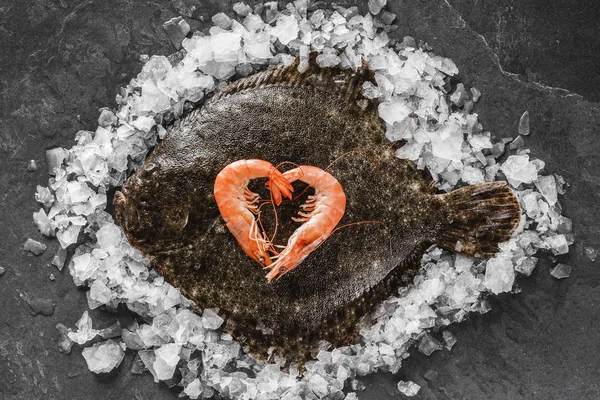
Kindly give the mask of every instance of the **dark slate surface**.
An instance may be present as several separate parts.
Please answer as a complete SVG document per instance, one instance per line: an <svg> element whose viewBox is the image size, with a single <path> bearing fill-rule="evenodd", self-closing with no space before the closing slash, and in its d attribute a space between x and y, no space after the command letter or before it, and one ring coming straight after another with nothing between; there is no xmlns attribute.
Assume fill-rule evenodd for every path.
<svg viewBox="0 0 600 400"><path fill-rule="evenodd" d="M547 273L552 261L543 259L531 277L518 279L522 293L491 298L493 310L449 329L459 340L451 352L443 350L428 357L416 353L405 362L403 370L395 376L383 373L363 378L367 389L359 394L359 399L402 399L395 387L399 379L410 379L422 385L419 399L599 399L600 359L598 348L600 336L600 268L583 256L584 245L600 246L600 167L598 163L600 124L599 87L599 4L595 1L544 1L390 0L389 9L399 15L400 35L411 35L428 42L438 54L452 58L459 65L461 81L484 92L475 109L485 127L498 136L516 136L518 118L525 109L531 113L532 134L525 140L533 155L546 161L547 171L562 174L572 185L562 201L567 216L573 218L577 241L570 254L559 259L574 266L571 278L557 282ZM0 280L0 399L175 399L178 395L162 384L154 384L149 374L138 376L128 373L133 358L129 355L118 370L101 378L88 371L77 347L68 357L57 352L55 324L62 322L71 327L87 307L84 292L75 288L68 274L47 266L58 244L41 237L30 218L38 208L33 199L36 184L47 184L44 150L55 145L70 147L77 129L95 129L99 107L114 106L115 91L140 70L139 54L169 54L174 50L162 28L163 21L182 13L195 28L203 17L229 8L229 2L182 0L147 2L122 1L28 0L4 0L0 5L0 219L4 231L0 243L0 265L7 270ZM19 249L28 236L49 244L48 250L37 258ZM26 302L38 299L56 305L52 316L34 315ZM99 328L111 324L115 315L98 309L91 314ZM25 170L30 159L36 159L40 169L32 173ZM54 282L49 280L50 273L57 275Z"/></svg>

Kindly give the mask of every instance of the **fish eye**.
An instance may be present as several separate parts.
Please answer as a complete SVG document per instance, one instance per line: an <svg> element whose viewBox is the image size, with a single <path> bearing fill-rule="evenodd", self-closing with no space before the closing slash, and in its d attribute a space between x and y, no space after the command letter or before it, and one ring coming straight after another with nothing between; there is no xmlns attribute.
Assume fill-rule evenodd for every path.
<svg viewBox="0 0 600 400"><path fill-rule="evenodd" d="M282 274L286 272L286 268L284 267L283 266L280 270L280 274L281 272Z"/></svg>

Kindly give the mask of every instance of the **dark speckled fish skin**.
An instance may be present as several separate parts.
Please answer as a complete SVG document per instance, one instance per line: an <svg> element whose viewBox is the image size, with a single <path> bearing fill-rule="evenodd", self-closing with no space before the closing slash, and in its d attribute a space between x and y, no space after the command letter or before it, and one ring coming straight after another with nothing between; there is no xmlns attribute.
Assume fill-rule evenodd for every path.
<svg viewBox="0 0 600 400"><path fill-rule="evenodd" d="M127 180L115 198L116 215L129 241L148 255L157 271L201 309L216 308L227 318L226 328L248 351L265 360L271 346L291 360L305 362L319 340L326 340L337 346L346 345L356 338L358 319L411 280L417 270L424 248L434 241L451 248L462 233L452 227L462 216L453 215L451 197L436 195L430 179L412 163L395 158L393 146L385 139L385 124L378 116L377 101L363 98L360 89L366 80L374 82L372 72L365 68L355 72L319 68L312 62L309 70L299 75L296 65L269 70L233 83L222 90L172 128L165 139L147 159L145 165ZM213 195L214 178L222 168L235 160L257 158L276 164L287 161L325 168L345 154L327 170L343 185L347 199L346 212L340 224L376 220L382 222L349 226L336 232L295 269L272 284L267 283L264 270L242 251L222 220ZM472 236L470 252L489 257L497 248L497 243L506 239L518 220L518 204L508 189L503 187L493 202L507 209L497 232L489 235L484 228L479 236L491 242L482 248ZM298 225L290 221L300 202L278 208L281 223L277 243L282 244ZM261 215L267 227L273 227L272 211L265 207ZM272 330L272 334L264 334L257 326Z"/></svg>

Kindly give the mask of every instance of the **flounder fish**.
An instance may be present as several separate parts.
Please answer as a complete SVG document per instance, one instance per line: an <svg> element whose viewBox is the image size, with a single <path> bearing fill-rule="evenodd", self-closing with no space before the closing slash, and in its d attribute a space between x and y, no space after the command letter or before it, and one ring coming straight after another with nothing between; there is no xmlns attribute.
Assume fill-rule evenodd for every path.
<svg viewBox="0 0 600 400"><path fill-rule="evenodd" d="M520 218L519 202L504 181L468 186L446 194L437 194L431 177L411 162L394 157L398 144L389 143L385 137L386 126L378 115L378 99L366 99L362 93L363 82L375 83L373 72L366 66L356 71L319 67L312 56L307 71L298 72L298 60L288 66L275 67L238 80L221 89L170 128L165 138L147 158L144 165L127 179L114 199L116 217L130 243L145 253L158 273L195 303L197 311L214 307L226 320L224 327L245 349L258 358L266 361L274 352L300 364L308 361L322 339L337 347L350 344L358 336L358 321L378 304L411 281L418 270L423 251L433 243L468 257L489 258L498 251L498 244L509 239ZM345 208L338 227L296 267L269 283L259 258L250 258L227 227L215 199L215 180L220 172L235 161L259 159L277 166L282 163L312 166L326 171L340 183L345 195ZM266 237L282 247L301 223L291 220L314 189L298 181L293 183L293 202L285 199L279 207L267 203L260 208L259 218ZM249 193L259 193L265 201L271 194L263 187L266 179L248 179Z"/></svg>

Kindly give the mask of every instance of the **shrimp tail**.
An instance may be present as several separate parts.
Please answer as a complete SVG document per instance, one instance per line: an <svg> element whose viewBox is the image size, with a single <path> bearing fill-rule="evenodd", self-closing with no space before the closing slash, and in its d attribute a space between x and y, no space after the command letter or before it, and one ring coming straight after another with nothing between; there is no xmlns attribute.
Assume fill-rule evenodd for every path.
<svg viewBox="0 0 600 400"><path fill-rule="evenodd" d="M447 223L440 231L437 244L450 250L469 257L482 258L489 258L499 251L499 244L510 239L512 233L520 223L521 216L519 203L513 191L503 182L490 182L465 187L439 196L446 205Z"/></svg>
<svg viewBox="0 0 600 400"><path fill-rule="evenodd" d="M282 196L291 199L294 190L290 182L279 170L273 169L266 184L267 188L270 190L272 198L276 205L280 205L282 201Z"/></svg>

